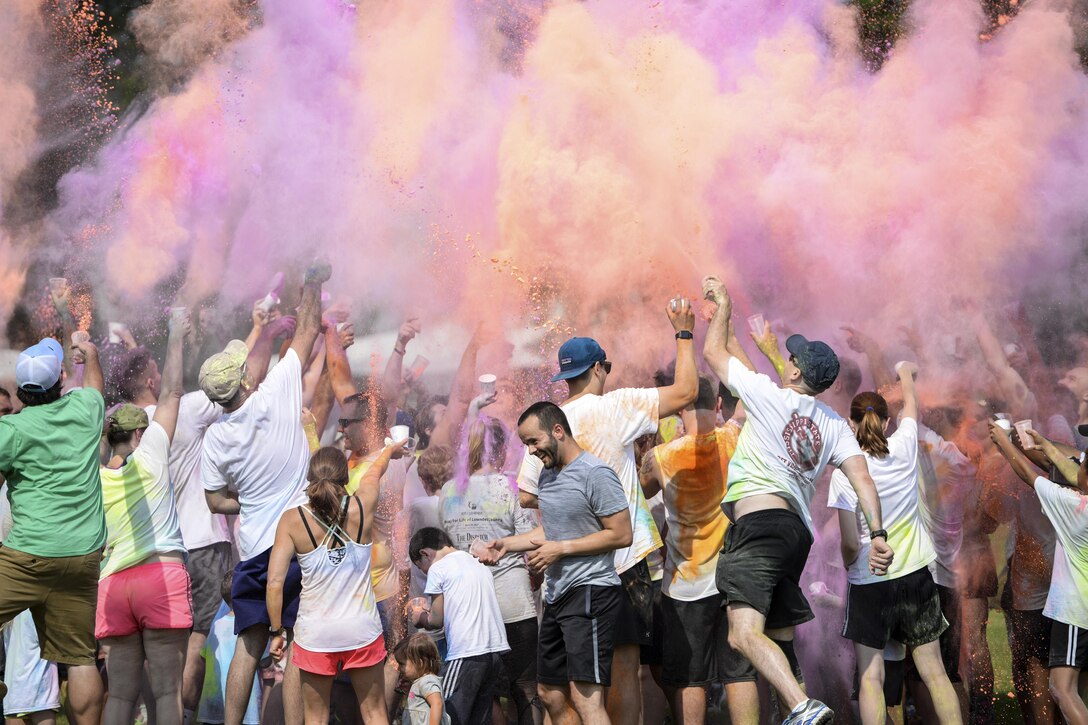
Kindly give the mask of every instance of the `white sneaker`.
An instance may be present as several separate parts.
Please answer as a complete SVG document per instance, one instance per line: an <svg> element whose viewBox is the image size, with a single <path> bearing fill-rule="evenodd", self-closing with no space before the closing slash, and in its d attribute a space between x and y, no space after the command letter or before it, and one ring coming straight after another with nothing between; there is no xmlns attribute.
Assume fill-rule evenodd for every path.
<svg viewBox="0 0 1088 725"><path fill-rule="evenodd" d="M825 704L820 701L810 698L793 709L783 722L783 725L826 725L834 722L834 712Z"/></svg>

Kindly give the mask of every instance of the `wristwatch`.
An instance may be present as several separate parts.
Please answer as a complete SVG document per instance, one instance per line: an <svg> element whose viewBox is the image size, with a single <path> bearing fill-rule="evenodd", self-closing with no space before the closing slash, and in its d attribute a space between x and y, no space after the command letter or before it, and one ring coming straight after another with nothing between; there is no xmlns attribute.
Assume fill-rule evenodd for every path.
<svg viewBox="0 0 1088 725"><path fill-rule="evenodd" d="M888 535L886 529L877 529L879 530L872 531L869 538L871 540L875 538L883 538L887 543Z"/></svg>
<svg viewBox="0 0 1088 725"><path fill-rule="evenodd" d="M272 637L284 635L286 634L286 627L281 626L280 628L276 629L269 627L269 635Z"/></svg>
<svg viewBox="0 0 1088 725"><path fill-rule="evenodd" d="M692 331L686 330L680 330L675 334L676 339L681 340L693 340L693 335Z"/></svg>

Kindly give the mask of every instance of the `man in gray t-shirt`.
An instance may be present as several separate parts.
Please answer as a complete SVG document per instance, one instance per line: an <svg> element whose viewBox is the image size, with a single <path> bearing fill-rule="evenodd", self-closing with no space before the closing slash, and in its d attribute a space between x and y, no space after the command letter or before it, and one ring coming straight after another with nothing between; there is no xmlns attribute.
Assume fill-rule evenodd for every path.
<svg viewBox="0 0 1088 725"><path fill-rule="evenodd" d="M614 565L614 551L629 546L633 537L631 521L622 485L614 471L599 459L583 451L575 441L565 414L554 404L540 401L526 410L518 421L518 433L529 454L539 457L546 471L540 480L539 507L543 524L530 532L489 542L480 559L492 564L505 553L526 551L531 569L547 573L544 613L539 634L538 682L541 695L553 721L562 722L569 707L573 707L585 722L595 722L605 714L605 690L611 683L613 636L622 590Z"/></svg>

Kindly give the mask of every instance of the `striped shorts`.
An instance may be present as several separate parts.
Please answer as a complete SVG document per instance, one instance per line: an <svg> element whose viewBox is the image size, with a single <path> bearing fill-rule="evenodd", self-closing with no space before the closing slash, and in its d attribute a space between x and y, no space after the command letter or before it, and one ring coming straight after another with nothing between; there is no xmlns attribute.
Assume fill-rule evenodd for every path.
<svg viewBox="0 0 1088 725"><path fill-rule="evenodd" d="M1088 668L1088 630L1054 620L1051 630L1049 662L1049 667L1071 667L1081 670Z"/></svg>

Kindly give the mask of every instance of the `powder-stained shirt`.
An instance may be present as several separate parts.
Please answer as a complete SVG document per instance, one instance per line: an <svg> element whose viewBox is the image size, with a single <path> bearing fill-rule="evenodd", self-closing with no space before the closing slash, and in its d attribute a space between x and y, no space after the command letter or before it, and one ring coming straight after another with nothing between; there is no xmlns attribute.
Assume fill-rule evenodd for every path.
<svg viewBox="0 0 1088 725"><path fill-rule="evenodd" d="M394 527L403 504L403 494L408 471L417 460L413 455L389 461L387 468L380 480L379 493L372 520L372 546L371 575L376 602L382 602L396 595L399 588L399 570L394 558ZM378 452L369 457L349 459L349 479L345 489L351 496L356 493L364 475L369 469Z"/></svg>
<svg viewBox="0 0 1088 725"><path fill-rule="evenodd" d="M530 513L522 509L509 479L501 473L472 475L464 485L457 479L448 481L440 491L440 525L449 535L458 549L468 552L474 537L486 541L529 532L537 526ZM506 553L491 569L504 623L513 623L536 617L536 610L524 553Z"/></svg>
<svg viewBox="0 0 1088 725"><path fill-rule="evenodd" d="M38 557L60 557L81 556L100 549L106 541L106 528L99 474L99 448L104 418L104 403L101 393L91 388L82 388L67 393L52 403L25 407L18 413L0 417L0 473L8 482L8 495L14 524L4 546Z"/></svg>
<svg viewBox="0 0 1088 725"><path fill-rule="evenodd" d="M935 432L919 424L919 479L922 495L920 502L923 521L930 534L937 557L930 567L935 583L950 588L957 587L956 563L963 542L965 506L972 487L976 484L976 467L955 444L942 438Z"/></svg>
<svg viewBox="0 0 1088 725"><path fill-rule="evenodd" d="M101 565L101 578L133 566L152 555L186 551L182 538L168 466L170 439L162 425L152 421L144 433L138 446L124 465L116 469L101 466L100 473L108 533L106 547Z"/></svg>
<svg viewBox="0 0 1088 725"><path fill-rule="evenodd" d="M170 482L174 492L182 535L186 548L190 551L230 540L226 518L209 510L201 480L200 462L205 432L223 413L221 406L211 402L203 391L198 390L181 396L175 431L170 446ZM149 420L153 420L157 405L151 405L144 408Z"/></svg>
<svg viewBox="0 0 1088 725"><path fill-rule="evenodd" d="M657 388L615 390L602 396L584 395L563 403L561 407L568 419L574 438L582 448L612 468L622 485L632 521L633 537L631 546L616 551L614 557L616 570L621 573L637 564L662 545L661 537L641 488L635 458L634 443L641 436L658 432L659 394ZM535 494L542 488L540 481L543 467L540 459L527 453L517 478L520 490Z"/></svg>
<svg viewBox="0 0 1088 725"><path fill-rule="evenodd" d="M289 349L268 374L257 390L236 410L225 414L208 428L204 437L200 480L205 490L214 491L232 486L237 490L240 510L237 540L241 559L248 560L271 548L280 516L288 508L306 503L305 478L310 456L309 446L301 422L302 400L302 365L295 351Z"/></svg>
<svg viewBox="0 0 1088 725"><path fill-rule="evenodd" d="M719 504L725 494L729 461L734 451L741 428L735 421L729 421L722 427L703 435L685 435L654 449L653 453L660 473L667 526L665 539L666 555L662 593L676 600L693 601L714 595L717 591L715 584L716 565L729 522Z"/></svg>
<svg viewBox="0 0 1088 725"><path fill-rule="evenodd" d="M548 469L540 481L539 506L545 536L548 541L560 541L577 539L603 530L601 519L616 514L629 506L622 487L615 472L603 461L585 451L556 474ZM615 586L621 583L609 553L561 557L548 568L545 586L545 601L554 603L571 588L584 585Z"/></svg>
<svg viewBox="0 0 1088 725"><path fill-rule="evenodd" d="M868 527L858 504L858 499L846 476L840 471L835 471L832 476L827 506L855 513L860 543L859 555L848 569L848 580L853 584L862 585L902 577L926 567L937 558L928 532L925 527L920 510L920 491L918 481L918 426L914 418L903 418L895 433L887 438L889 453L881 458L865 454L870 475L874 482L881 506L882 523L888 534L887 542L896 555L885 576L876 576L869 571L868 562L870 544Z"/></svg>
<svg viewBox="0 0 1088 725"><path fill-rule="evenodd" d="M839 466L849 458L863 454L846 421L825 404L814 397L778 387L768 376L751 371L735 357L728 362L728 387L743 403L748 416L729 466L727 493L721 503L726 515L732 517L734 502L754 495L774 494L786 499L815 536L809 507L816 481L827 465Z"/></svg>
<svg viewBox="0 0 1088 725"><path fill-rule="evenodd" d="M1050 619L1088 630L1088 498L1079 492L1040 477L1035 480L1034 486L1045 513L1053 525L1059 543L1054 559L1054 564L1050 587L1043 614Z"/></svg>
<svg viewBox="0 0 1088 725"><path fill-rule="evenodd" d="M443 627L447 644L446 662L483 654L510 651L492 576L487 567L469 554L458 550L445 555L430 565L425 593L429 595L443 594Z"/></svg>

